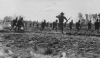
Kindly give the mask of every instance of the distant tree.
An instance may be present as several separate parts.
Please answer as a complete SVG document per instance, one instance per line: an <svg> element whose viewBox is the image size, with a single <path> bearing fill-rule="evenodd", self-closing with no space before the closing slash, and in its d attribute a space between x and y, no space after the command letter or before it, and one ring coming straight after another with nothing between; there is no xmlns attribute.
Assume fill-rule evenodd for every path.
<svg viewBox="0 0 100 58"><path fill-rule="evenodd" d="M93 18L93 22L94 20L95 22L98 16L97 14L92 14Z"/></svg>
<svg viewBox="0 0 100 58"><path fill-rule="evenodd" d="M83 13L78 13L78 17L80 21L83 17L82 14Z"/></svg>
<svg viewBox="0 0 100 58"><path fill-rule="evenodd" d="M93 18L92 14L89 14L89 20L92 20Z"/></svg>
<svg viewBox="0 0 100 58"><path fill-rule="evenodd" d="M7 16L5 17L4 18L4 22L11 22L12 21L12 17L11 16Z"/></svg>
<svg viewBox="0 0 100 58"><path fill-rule="evenodd" d="M82 13L78 13L78 17L81 22L81 24L84 24L85 22L85 20Z"/></svg>
<svg viewBox="0 0 100 58"><path fill-rule="evenodd" d="M85 21L86 25L89 21L89 15L87 14L85 14L86 19Z"/></svg>

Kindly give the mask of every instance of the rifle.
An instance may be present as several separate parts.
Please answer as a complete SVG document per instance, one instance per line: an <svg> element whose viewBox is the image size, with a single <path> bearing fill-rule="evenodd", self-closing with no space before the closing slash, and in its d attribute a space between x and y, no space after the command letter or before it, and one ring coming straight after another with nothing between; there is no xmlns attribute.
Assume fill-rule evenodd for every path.
<svg viewBox="0 0 100 58"><path fill-rule="evenodd" d="M72 16L67 20L66 21L67 23L69 19L70 20Z"/></svg>

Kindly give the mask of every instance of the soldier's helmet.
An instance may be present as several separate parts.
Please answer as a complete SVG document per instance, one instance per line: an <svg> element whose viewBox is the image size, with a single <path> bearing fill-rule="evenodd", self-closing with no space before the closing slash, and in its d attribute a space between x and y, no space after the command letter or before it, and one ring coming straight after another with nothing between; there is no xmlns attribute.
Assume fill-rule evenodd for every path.
<svg viewBox="0 0 100 58"><path fill-rule="evenodd" d="M62 12L59 14L64 15L64 13Z"/></svg>

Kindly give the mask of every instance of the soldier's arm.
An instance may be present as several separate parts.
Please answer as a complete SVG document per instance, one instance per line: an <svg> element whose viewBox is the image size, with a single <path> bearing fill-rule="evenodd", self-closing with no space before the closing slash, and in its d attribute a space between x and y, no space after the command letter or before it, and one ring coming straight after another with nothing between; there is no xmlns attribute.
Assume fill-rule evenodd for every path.
<svg viewBox="0 0 100 58"><path fill-rule="evenodd" d="M68 21L66 17L65 16L64 18L66 21L67 23Z"/></svg>

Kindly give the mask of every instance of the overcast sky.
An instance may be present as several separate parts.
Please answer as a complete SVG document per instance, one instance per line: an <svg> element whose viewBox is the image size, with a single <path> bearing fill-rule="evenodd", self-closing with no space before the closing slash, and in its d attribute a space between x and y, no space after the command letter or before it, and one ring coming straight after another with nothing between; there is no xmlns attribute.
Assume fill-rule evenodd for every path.
<svg viewBox="0 0 100 58"><path fill-rule="evenodd" d="M77 17L79 12L84 14L86 13L90 13L88 14L93 13L100 13L100 9L99 4L100 6L100 0L0 0L0 19L3 19L5 15L6 16L15 16L22 15L26 18L23 19L28 20L30 20L35 21L33 20L37 21L35 20L42 21L44 19L46 19L48 21L52 21L56 20L56 17L54 17L60 13L60 12L64 12L66 17L68 18L72 16L72 19L75 21L77 21Z"/></svg>

